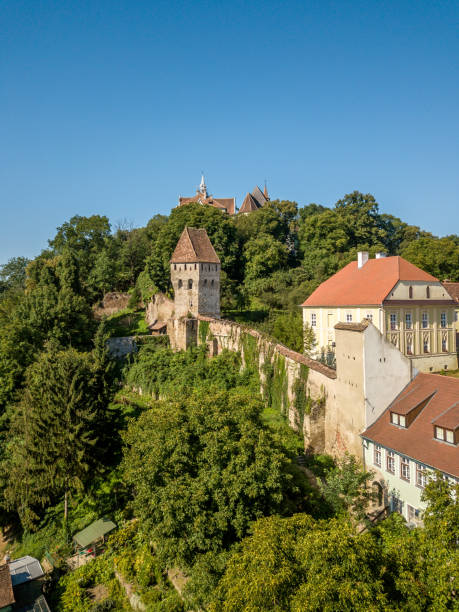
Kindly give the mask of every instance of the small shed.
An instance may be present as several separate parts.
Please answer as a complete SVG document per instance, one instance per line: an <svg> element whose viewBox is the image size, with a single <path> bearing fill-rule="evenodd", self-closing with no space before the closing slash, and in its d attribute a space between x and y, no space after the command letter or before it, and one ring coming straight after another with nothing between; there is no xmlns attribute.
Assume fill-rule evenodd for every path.
<svg viewBox="0 0 459 612"><path fill-rule="evenodd" d="M36 579L42 577L44 573L40 563L37 559L30 556L25 556L10 562L9 566L13 587L17 586Z"/></svg>
<svg viewBox="0 0 459 612"><path fill-rule="evenodd" d="M73 540L77 548L84 549L93 544L94 545L100 541L104 541L104 536L117 527L113 522L106 518L102 518L95 521L87 527L73 536Z"/></svg>

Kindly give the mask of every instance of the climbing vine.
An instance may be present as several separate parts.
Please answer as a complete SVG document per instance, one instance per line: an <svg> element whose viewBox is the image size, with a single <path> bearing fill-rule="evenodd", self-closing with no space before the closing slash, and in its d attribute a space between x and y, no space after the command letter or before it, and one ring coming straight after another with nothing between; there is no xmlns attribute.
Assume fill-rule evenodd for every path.
<svg viewBox="0 0 459 612"><path fill-rule="evenodd" d="M303 430L304 419L305 415L309 415L311 411L312 399L307 393L307 383L309 371L309 368L303 364L300 364L299 371L299 375L295 382L293 387L294 397L294 403L293 401L295 412L296 424L300 432Z"/></svg>
<svg viewBox="0 0 459 612"><path fill-rule="evenodd" d="M199 339L201 344L205 344L206 343L210 325L209 321L199 321Z"/></svg>

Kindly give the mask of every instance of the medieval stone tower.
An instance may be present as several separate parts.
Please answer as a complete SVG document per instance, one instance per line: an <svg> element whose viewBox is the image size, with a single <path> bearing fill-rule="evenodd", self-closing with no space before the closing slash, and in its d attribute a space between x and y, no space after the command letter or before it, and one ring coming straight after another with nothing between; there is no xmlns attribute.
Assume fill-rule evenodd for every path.
<svg viewBox="0 0 459 612"><path fill-rule="evenodd" d="M191 314L194 318L198 315L203 315L220 318L220 273L221 263L210 241L205 229L198 229L185 227L178 242L171 259L171 280L174 291L175 317L181 317Z"/></svg>

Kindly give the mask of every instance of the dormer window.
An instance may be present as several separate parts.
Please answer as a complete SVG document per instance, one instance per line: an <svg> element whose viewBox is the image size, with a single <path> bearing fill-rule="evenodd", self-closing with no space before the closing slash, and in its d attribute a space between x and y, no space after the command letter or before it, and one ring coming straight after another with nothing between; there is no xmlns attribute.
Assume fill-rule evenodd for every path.
<svg viewBox="0 0 459 612"><path fill-rule="evenodd" d="M413 288L411 285L409 288L409 298L412 299L413 297Z"/></svg>
<svg viewBox="0 0 459 612"><path fill-rule="evenodd" d="M406 420L405 415L401 415L393 412L391 412L391 423L398 426L406 428Z"/></svg>
<svg viewBox="0 0 459 612"><path fill-rule="evenodd" d="M455 444L455 437L454 432L453 430L442 428L444 427L435 426L434 429L434 435L435 439L442 441L447 442L451 444Z"/></svg>

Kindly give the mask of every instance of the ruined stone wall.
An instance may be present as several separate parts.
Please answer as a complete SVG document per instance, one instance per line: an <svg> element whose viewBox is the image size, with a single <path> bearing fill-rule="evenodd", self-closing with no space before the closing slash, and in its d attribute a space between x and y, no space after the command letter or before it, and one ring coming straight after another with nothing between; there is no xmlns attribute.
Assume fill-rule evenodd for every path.
<svg viewBox="0 0 459 612"><path fill-rule="evenodd" d="M163 293L158 293L153 296L151 301L147 303L145 316L147 325L152 325L158 321L163 321L165 322L172 317L173 317L175 308L174 301L168 298Z"/></svg>

